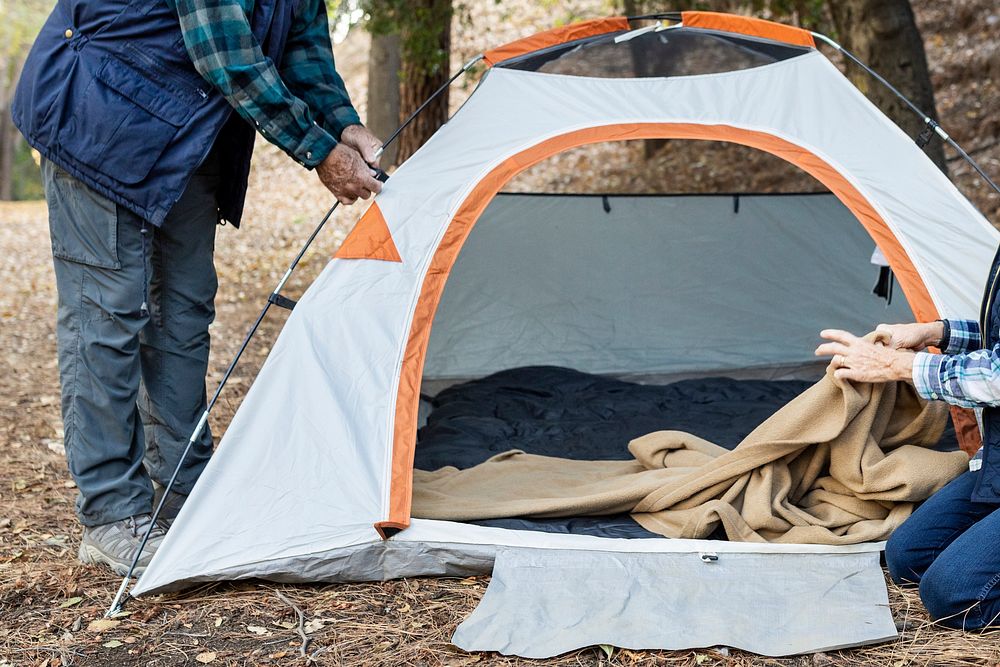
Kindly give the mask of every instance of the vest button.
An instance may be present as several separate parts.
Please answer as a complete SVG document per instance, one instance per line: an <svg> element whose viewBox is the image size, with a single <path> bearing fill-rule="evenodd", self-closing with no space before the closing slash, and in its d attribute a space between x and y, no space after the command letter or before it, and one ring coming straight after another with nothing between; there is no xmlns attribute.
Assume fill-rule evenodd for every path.
<svg viewBox="0 0 1000 667"><path fill-rule="evenodd" d="M72 29L66 29L64 33L64 35L66 39L70 39L73 37L74 33Z"/></svg>

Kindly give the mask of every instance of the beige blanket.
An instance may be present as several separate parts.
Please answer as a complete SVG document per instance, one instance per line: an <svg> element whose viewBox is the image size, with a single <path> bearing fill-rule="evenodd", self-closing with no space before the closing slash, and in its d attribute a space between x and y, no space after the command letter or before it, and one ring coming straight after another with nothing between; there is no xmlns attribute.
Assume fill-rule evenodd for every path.
<svg viewBox="0 0 1000 667"><path fill-rule="evenodd" d="M928 449L940 438L948 412L944 404L923 402L908 383L854 384L836 380L829 369L825 377L764 422L732 452L684 432L662 431L637 438L628 445L635 461L577 461L509 451L465 471L450 467L431 472L415 470L412 515L419 518L466 520L522 516L551 517L628 513L647 530L669 537L706 538L721 523L731 540L840 545L883 540L911 514L914 502L923 500L968 468L968 456L962 452L939 453Z"/></svg>

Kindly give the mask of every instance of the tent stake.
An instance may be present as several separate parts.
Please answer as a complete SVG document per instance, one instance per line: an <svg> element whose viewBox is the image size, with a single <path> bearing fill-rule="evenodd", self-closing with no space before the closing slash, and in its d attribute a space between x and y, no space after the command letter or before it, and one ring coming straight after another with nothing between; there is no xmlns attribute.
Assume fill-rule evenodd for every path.
<svg viewBox="0 0 1000 667"><path fill-rule="evenodd" d="M331 207L314 229L268 298L232 360L187 443L158 504L154 510L151 519L133 559L105 615L107 619L121 612L130 597L127 593L128 585L163 507L181 469L193 445L201 436L208 422L210 414L237 365L273 303L286 308L295 303L280 294L297 266L321 231L339 206L338 200ZM412 122L429 104L446 90L461 76L473 68L484 56L479 55L466 63L462 68L437 90L400 125L384 143L376 154L376 158L381 156L385 150ZM378 179L384 182L389 178L382 170L376 170Z"/></svg>

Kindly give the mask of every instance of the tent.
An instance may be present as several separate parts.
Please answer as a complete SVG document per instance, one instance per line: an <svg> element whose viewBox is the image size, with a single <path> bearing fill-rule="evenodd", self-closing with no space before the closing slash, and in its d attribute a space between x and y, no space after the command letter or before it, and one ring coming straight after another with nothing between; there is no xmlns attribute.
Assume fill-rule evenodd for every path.
<svg viewBox="0 0 1000 667"><path fill-rule="evenodd" d="M810 32L757 19L687 11L678 25L635 27L622 17L590 21L542 33L484 53L487 71L470 99L392 178L297 305L195 490L133 593L143 595L210 580L258 578L287 582L364 580L489 572L499 554L559 552L563 564L580 557L592 573L601 570L593 555L662 556L693 577L679 562L706 562L732 554L731 568L711 569L712 585L727 588L728 605L738 617L752 617L763 599L784 600L772 582L755 575L773 564L813 595L809 578L860 557L877 572L879 544L832 547L670 540L636 540L512 529L411 518L411 481L423 393L515 366L558 363L597 374L665 379L703 375L804 377L820 327L835 325L862 331L880 321L973 316L1000 235L906 135L861 94L819 50ZM512 178L534 164L577 146L634 139L706 140L735 143L777 156L815 177L831 194L673 197L497 195ZM905 296L889 306L869 294L877 270L867 262L876 246L887 259ZM762 652L794 652L846 643L838 639L806 645L742 643ZM705 618L705 600L674 600L678 617ZM741 639L716 635L695 641L740 644ZM837 614L827 612L817 623L836 626ZM882 628L861 641L889 637ZM505 571L532 571L511 562Z"/></svg>

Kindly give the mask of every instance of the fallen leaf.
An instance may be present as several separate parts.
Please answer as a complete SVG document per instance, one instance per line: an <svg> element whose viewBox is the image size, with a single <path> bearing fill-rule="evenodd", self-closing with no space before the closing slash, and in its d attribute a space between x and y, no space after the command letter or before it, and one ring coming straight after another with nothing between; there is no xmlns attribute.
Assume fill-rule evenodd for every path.
<svg viewBox="0 0 1000 667"><path fill-rule="evenodd" d="M103 632L114 629L120 625L121 621L111 619L101 618L90 622L87 627L88 632Z"/></svg>
<svg viewBox="0 0 1000 667"><path fill-rule="evenodd" d="M67 608L71 607L80 603L84 599L81 597L71 597L63 602L58 606L61 608Z"/></svg>
<svg viewBox="0 0 1000 667"><path fill-rule="evenodd" d="M112 641L105 642L102 646L106 648L117 648L123 645L121 641L115 640L110 640Z"/></svg>
<svg viewBox="0 0 1000 667"><path fill-rule="evenodd" d="M276 623L276 625L285 629L294 629L297 625L296 623L289 621L282 621Z"/></svg>
<svg viewBox="0 0 1000 667"><path fill-rule="evenodd" d="M609 661L613 657L615 649L612 645L602 644L598 646L605 654Z"/></svg>
<svg viewBox="0 0 1000 667"><path fill-rule="evenodd" d="M214 623L215 627L220 627L223 623L224 622L222 617L216 617L215 621Z"/></svg>
<svg viewBox="0 0 1000 667"><path fill-rule="evenodd" d="M252 633L258 635L265 635L269 633L266 628L260 626L248 625L247 630Z"/></svg>
<svg viewBox="0 0 1000 667"><path fill-rule="evenodd" d="M204 664L208 664L216 660L217 654L214 652L203 652L195 656L195 660L200 663Z"/></svg>
<svg viewBox="0 0 1000 667"><path fill-rule="evenodd" d="M307 622L304 627L304 631L308 634L313 633L323 628L325 624L322 620L318 619L314 619Z"/></svg>

